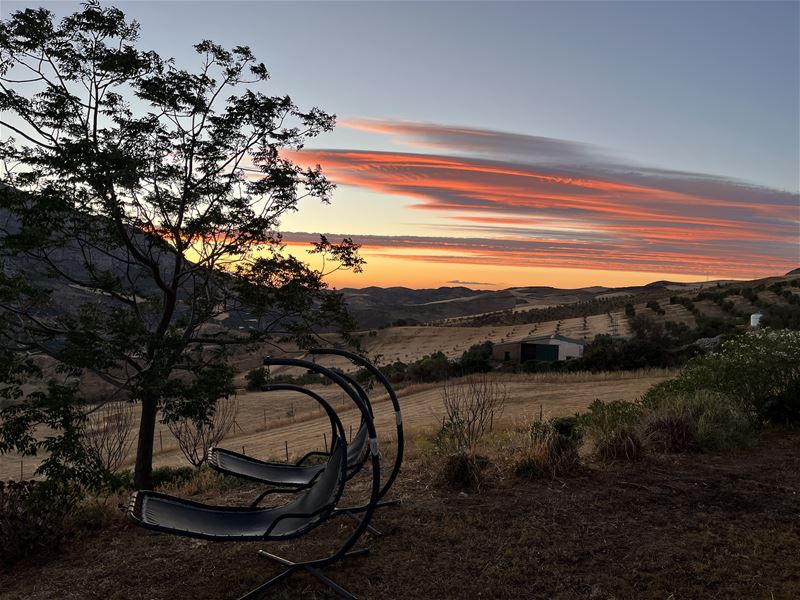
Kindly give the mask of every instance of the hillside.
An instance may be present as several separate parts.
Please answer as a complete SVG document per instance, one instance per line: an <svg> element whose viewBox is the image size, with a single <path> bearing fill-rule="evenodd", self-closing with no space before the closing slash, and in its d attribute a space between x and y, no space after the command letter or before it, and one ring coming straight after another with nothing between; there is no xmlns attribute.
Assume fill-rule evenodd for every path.
<svg viewBox="0 0 800 600"><path fill-rule="evenodd" d="M751 313L763 312L768 324L771 317L789 328L800 312L800 274L748 281L681 283L662 281L638 287L614 288L587 288L569 290L541 287L512 288L501 292L478 292L461 288L445 288L456 297L446 301L434 301L434 294L445 295L443 290L416 290L417 294L411 296L404 287L397 294L391 289L347 290L347 297L357 296L359 300L351 304L351 309L358 320L365 311L386 311L397 324L399 315L416 315L418 319L409 318L400 326L379 328L367 327L357 335L363 347L373 356L381 356L383 361L411 361L439 350L449 357L456 357L472 345L487 341L495 343L535 335L559 334L587 341L599 334L629 337L633 319L641 314L668 328L688 328L688 337L712 337L723 331L748 327ZM432 322L424 320L422 316L450 311L451 316L475 307L478 301L488 304L498 297L505 302L509 294L514 298L514 307L472 315L452 316ZM415 303L402 304L402 297L413 299ZM380 309L378 298L382 298L386 304Z"/></svg>
<svg viewBox="0 0 800 600"><path fill-rule="evenodd" d="M602 308L622 306L631 299L636 302L667 297L671 294L729 285L731 281L715 281L688 283L659 281L641 286L612 287L596 286L573 289L563 289L546 286L534 286L514 287L496 291L474 290L464 287L443 287L432 289L411 289L403 287L380 288L370 287L361 289L345 288L341 290L358 325L365 330L395 325L422 325L432 323L469 325L490 323L472 321L479 317L486 321L500 322L495 315L509 313L524 313L548 308L595 303L598 309L595 314L606 312ZM515 322L536 322L548 319L538 319L536 312L529 316L518 316Z"/></svg>

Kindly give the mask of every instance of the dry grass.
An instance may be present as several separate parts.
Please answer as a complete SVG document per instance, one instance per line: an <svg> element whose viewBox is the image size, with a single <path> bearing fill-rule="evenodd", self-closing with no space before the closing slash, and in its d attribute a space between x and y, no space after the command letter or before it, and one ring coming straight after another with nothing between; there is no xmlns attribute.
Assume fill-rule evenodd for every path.
<svg viewBox="0 0 800 600"><path fill-rule="evenodd" d="M622 428L615 431L609 435L595 442L593 454L599 460L603 462L626 461L633 461L640 460L644 457L643 443L636 429L630 428Z"/></svg>
<svg viewBox="0 0 800 600"><path fill-rule="evenodd" d="M579 440L560 432L552 420L546 421L537 421L524 428L518 433L522 440L520 446L514 454L512 469L515 474L529 479L546 478L553 479L575 473L580 467L579 446Z"/></svg>
<svg viewBox="0 0 800 600"><path fill-rule="evenodd" d="M501 427L522 421L529 422L541 413L550 416L565 416L583 410L596 398L604 400L635 400L652 385L668 378L671 373L662 369L630 373L552 373L527 375L495 374L491 376L494 380L504 383L508 394L502 419L492 425ZM289 392L253 392L238 394L239 411L236 424L225 441L225 447L263 458L285 458L287 441L290 458L297 458L309 450L323 450L324 438L330 431L329 422L314 402ZM443 414L440 393L442 383L406 387L399 391L406 431L431 430L441 421ZM186 463L168 429L160 423L157 427L154 462L155 466L180 466ZM328 398L340 412L346 429L357 429L359 416L336 386L311 386L314 390ZM385 395L376 395L374 403L378 430L386 433L381 440L382 447L393 439L395 418L391 404ZM39 459L0 455L0 479L18 478L22 461L24 477L31 477ZM297 416L287 418L287 413L293 405ZM131 454L126 464L131 467L134 458Z"/></svg>

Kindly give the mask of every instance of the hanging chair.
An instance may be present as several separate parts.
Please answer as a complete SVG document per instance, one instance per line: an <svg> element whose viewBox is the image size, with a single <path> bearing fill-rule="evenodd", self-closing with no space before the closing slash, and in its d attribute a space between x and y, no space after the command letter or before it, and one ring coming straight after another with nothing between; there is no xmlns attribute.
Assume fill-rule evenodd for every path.
<svg viewBox="0 0 800 600"><path fill-rule="evenodd" d="M312 456L330 457L337 434L332 427L331 438L331 450L325 452L313 451L306 454L294 464L261 460L223 448L213 447L209 449L207 459L209 466L221 473L247 479L271 486L256 498L250 506L257 506L267 495L279 493L292 493L311 487L326 467L326 463L306 464ZM368 442L369 436L366 421L362 415L359 428L347 447L347 479L352 478L362 467L368 456ZM261 391L291 391L304 394L319 401L319 395L314 392L296 384L276 383L263 386ZM372 412L368 396L357 382L345 374L339 374L362 401L372 416Z"/></svg>
<svg viewBox="0 0 800 600"><path fill-rule="evenodd" d="M218 541L265 541L290 539L304 535L323 523L333 514L342 494L347 477L347 445L343 426L336 412L326 400L315 394L314 398L323 406L336 432L334 447L321 473L316 477L315 482L289 503L275 507L236 507L208 505L152 491L140 491L133 494L128 507L128 518L138 526L164 533ZM380 493L380 470L378 446L374 424L370 411L356 392L349 387L345 379L330 370L308 363L319 373L332 380L346 391L360 411L368 432L369 452L372 468L372 483L368 508L352 533L334 553L324 558L294 562L261 550L258 554L284 566L285 570L243 596L240 600L255 598L280 581L297 571L305 571L315 576L343 598L356 597L321 573L319 569L349 557L367 553L368 549L350 550L367 529ZM280 361L295 359L270 359L275 364L288 364Z"/></svg>

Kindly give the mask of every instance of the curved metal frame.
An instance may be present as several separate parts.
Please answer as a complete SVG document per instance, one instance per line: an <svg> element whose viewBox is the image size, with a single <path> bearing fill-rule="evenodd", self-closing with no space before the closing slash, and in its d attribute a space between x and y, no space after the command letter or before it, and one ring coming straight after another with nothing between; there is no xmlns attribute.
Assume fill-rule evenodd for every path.
<svg viewBox="0 0 800 600"><path fill-rule="evenodd" d="M403 424L400 404L396 394L390 383L383 373L369 361L357 354L346 350L335 348L314 348L309 351L313 355L337 355L348 359L353 363L366 369L381 383L386 390L392 403L395 412L397 433L397 450L393 467L387 480L380 490L380 499L386 494L400 472L404 451L404 439Z"/></svg>
<svg viewBox="0 0 800 600"><path fill-rule="evenodd" d="M366 553L368 549L350 551L369 526L369 522L380 498L380 462L377 435L371 413L366 404L355 390L347 383L346 379L331 370L306 360L291 358L278 358L266 357L262 363L266 366L292 366L304 368L324 376L336 383L348 394L361 412L367 426L369 439L369 451L372 468L372 482L370 500L363 510L364 514L351 534L333 554L324 558L295 563L260 550L260 555L286 566L285 571L243 596L240 600L251 600L276 583L295 571L304 570L315 576L335 590L339 595L349 599L355 597L323 575L319 569L349 557Z"/></svg>
<svg viewBox="0 0 800 600"><path fill-rule="evenodd" d="M217 466L214 461L209 458L209 466L223 473L269 485L273 487L264 491L251 503L251 507L257 506L267 495L276 494L295 493L306 489L314 484L321 471L304 484L286 484L270 481L253 476L223 469ZM314 392L300 385L289 383L271 383L261 387L261 391L293 391L307 395L320 402L322 398ZM324 452L318 451L308 452L295 462L295 466L301 466L310 456L330 456L333 449L336 433L335 424L331 420L331 449ZM371 415L373 414L368 395L358 383L346 374L341 374L342 378L346 380L361 398ZM354 477L363 467L368 455L368 451L364 451L357 461L348 463L347 479ZM378 531L369 525L368 529L374 534L379 535ZM366 425L362 414L359 430ZM226 449L229 454L237 455L239 454ZM214 450L212 447L209 451L210 458Z"/></svg>
<svg viewBox="0 0 800 600"><path fill-rule="evenodd" d="M344 427L338 415L329 402L314 392L310 393L324 409L340 437L336 443L342 447L343 456L335 495L330 501L312 513L288 513L278 516L268 527L262 535L249 537L239 536L230 536L226 537L195 532L191 533L174 530L143 521L134 515L135 508L140 500L140 492L136 492L131 496L128 509L128 518L137 525L147 529L184 536L215 541L278 541L292 539L304 535L323 523L327 517L332 516L344 490L347 479L347 452ZM274 536L270 534L278 522L287 518L312 518L323 515L321 519L309 523L290 534ZM147 492L148 496L166 498L178 501L182 504L202 509L215 508L205 504L156 492ZM252 507L225 507L225 511L244 513L260 510ZM310 485L301 491L306 491Z"/></svg>
<svg viewBox="0 0 800 600"><path fill-rule="evenodd" d="M342 597L356 599L353 595L324 575L320 569L344 559L368 553L368 548L351 550L360 538L370 527L369 522L379 500L380 486L380 460L376 430L368 404L345 379L333 371L305 360L288 358L264 358L264 366L279 365L303 367L326 377L340 386L357 406L367 426L372 470L372 483L370 497L362 518L354 519L357 524L353 531L335 552L323 558L298 562L294 562L259 549L259 555L285 566L285 570L241 597L240 600L254 600L268 589L297 571L305 571L319 579ZM348 465L346 453L347 440L341 420L329 402L314 392L300 388L322 405L335 425L344 454L341 465L335 498L311 517L328 512L324 517L290 535L270 538L269 532L275 527L273 523L261 538L248 538L252 541L268 541L272 539L290 539L308 532L324 522L326 517L334 516L336 507L341 498L347 478ZM147 524L133 517L129 511L129 518L143 527L177 535L200 537L205 536ZM240 537L215 537L219 541L244 539ZM238 511L259 510L239 507ZM288 515L284 518L308 515L299 515ZM136 502L134 493L131 506Z"/></svg>

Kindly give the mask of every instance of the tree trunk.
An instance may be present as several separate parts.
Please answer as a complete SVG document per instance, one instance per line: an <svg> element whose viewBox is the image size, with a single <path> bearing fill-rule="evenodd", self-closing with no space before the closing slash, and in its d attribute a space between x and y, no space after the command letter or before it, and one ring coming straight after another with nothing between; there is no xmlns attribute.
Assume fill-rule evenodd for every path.
<svg viewBox="0 0 800 600"><path fill-rule="evenodd" d="M157 413L157 403L155 399L143 399L141 403L142 409L139 431L134 478L135 487L140 490L145 490L152 489L152 463L154 440L154 436Z"/></svg>

